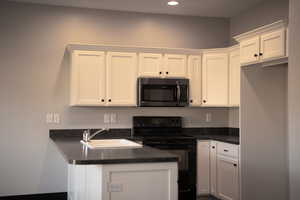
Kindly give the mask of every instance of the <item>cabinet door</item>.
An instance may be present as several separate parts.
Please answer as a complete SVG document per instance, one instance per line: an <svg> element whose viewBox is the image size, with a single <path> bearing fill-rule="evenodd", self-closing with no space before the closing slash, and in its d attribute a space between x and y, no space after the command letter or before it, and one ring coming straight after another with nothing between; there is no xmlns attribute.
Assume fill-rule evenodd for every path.
<svg viewBox="0 0 300 200"><path fill-rule="evenodd" d="M238 165L237 161L232 160L225 157L219 156L217 158L217 179L218 197L225 200L238 200L239 198L239 182L238 169Z"/></svg>
<svg viewBox="0 0 300 200"><path fill-rule="evenodd" d="M164 59L164 76L169 77L186 77L187 73L187 65L186 60L187 60L185 55L171 54L165 54Z"/></svg>
<svg viewBox="0 0 300 200"><path fill-rule="evenodd" d="M260 40L259 36L240 42L240 59L241 65L245 65L252 64L259 62L259 56L260 44Z"/></svg>
<svg viewBox="0 0 300 200"><path fill-rule="evenodd" d="M96 51L74 51L72 54L71 79L71 106L77 105L84 106L94 106L105 105L105 53Z"/></svg>
<svg viewBox="0 0 300 200"><path fill-rule="evenodd" d="M280 58L285 56L285 48L286 50L285 44L286 40L285 35L285 29L280 29L282 30L279 30L261 35L261 60L264 61Z"/></svg>
<svg viewBox="0 0 300 200"><path fill-rule="evenodd" d="M107 105L114 106L136 106L136 94L137 72L137 57L136 53L112 52L108 52L107 59L107 98L108 100Z"/></svg>
<svg viewBox="0 0 300 200"><path fill-rule="evenodd" d="M141 163L127 164L103 165L102 180L102 200L178 200L178 173L177 162L171 163Z"/></svg>
<svg viewBox="0 0 300 200"><path fill-rule="evenodd" d="M210 194L217 196L217 143L215 141L211 141L210 146Z"/></svg>
<svg viewBox="0 0 300 200"><path fill-rule="evenodd" d="M210 180L209 176L210 170L210 162L209 164L210 158L210 142L208 141L198 141L197 146L197 193L198 195L209 194L210 192Z"/></svg>
<svg viewBox="0 0 300 200"><path fill-rule="evenodd" d="M188 61L188 72L190 91L189 95L190 97L190 106L201 106L201 64L201 56L189 56Z"/></svg>
<svg viewBox="0 0 300 200"><path fill-rule="evenodd" d="M228 81L229 77L228 72L228 53L207 53L203 55L202 76L202 94L203 98L202 105L205 106L228 106Z"/></svg>
<svg viewBox="0 0 300 200"><path fill-rule="evenodd" d="M139 56L139 76L144 77L158 77L162 76L163 72L162 71L162 54L143 53L140 53Z"/></svg>
<svg viewBox="0 0 300 200"><path fill-rule="evenodd" d="M241 69L240 64L239 47L238 49L231 51L229 55L229 105L232 106L239 106L240 102L240 71Z"/></svg>

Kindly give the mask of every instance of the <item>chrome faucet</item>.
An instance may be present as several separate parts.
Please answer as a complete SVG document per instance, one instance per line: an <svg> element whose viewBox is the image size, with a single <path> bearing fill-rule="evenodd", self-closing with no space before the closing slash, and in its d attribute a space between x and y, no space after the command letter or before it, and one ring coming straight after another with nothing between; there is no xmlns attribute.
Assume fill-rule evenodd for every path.
<svg viewBox="0 0 300 200"><path fill-rule="evenodd" d="M102 133L102 134L107 131L109 131L109 129L105 128L103 129L101 129L97 131L91 135L90 130L90 129L85 130L83 133L83 140L84 142L88 142L93 138L100 133Z"/></svg>

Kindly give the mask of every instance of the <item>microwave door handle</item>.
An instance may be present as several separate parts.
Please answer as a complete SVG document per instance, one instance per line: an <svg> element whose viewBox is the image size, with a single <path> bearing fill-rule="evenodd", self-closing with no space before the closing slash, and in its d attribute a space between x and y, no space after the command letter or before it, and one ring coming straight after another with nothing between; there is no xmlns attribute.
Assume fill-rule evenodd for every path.
<svg viewBox="0 0 300 200"><path fill-rule="evenodd" d="M180 103L181 89L178 81L176 81L177 87L177 99L178 105Z"/></svg>

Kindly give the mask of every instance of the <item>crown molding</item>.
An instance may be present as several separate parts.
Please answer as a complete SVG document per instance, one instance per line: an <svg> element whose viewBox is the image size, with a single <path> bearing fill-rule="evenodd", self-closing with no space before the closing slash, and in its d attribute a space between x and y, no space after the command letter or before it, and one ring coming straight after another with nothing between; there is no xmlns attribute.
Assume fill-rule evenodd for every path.
<svg viewBox="0 0 300 200"><path fill-rule="evenodd" d="M266 25L255 29L244 33L233 37L235 40L239 42L245 39L256 36L260 34L283 28L286 28L287 26L287 24L282 20L275 22L271 24Z"/></svg>

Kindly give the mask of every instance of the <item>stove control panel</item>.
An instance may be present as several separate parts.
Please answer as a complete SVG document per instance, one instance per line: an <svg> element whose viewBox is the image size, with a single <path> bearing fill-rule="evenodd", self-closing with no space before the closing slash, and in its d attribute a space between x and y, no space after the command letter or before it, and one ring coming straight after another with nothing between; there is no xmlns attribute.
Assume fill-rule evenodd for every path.
<svg viewBox="0 0 300 200"><path fill-rule="evenodd" d="M160 117L154 116L136 116L134 117L133 118L133 128L181 128L182 126L182 118L180 117L166 117L158 116Z"/></svg>

